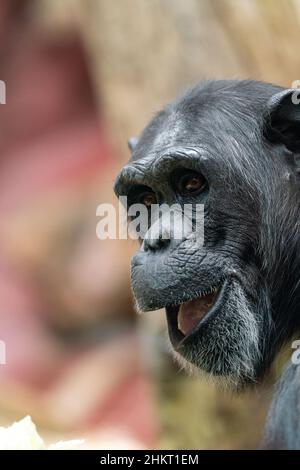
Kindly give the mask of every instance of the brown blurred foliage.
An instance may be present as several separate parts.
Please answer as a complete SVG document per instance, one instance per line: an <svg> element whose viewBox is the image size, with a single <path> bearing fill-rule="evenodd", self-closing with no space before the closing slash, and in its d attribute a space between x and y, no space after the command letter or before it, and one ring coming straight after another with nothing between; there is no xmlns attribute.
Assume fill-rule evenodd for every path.
<svg viewBox="0 0 300 470"><path fill-rule="evenodd" d="M45 24L57 26L57 17L60 25L75 22L79 24L93 62L96 83L101 84L101 99L122 145L129 135L139 133L149 118L184 87L201 79L220 78L250 78L268 81L287 86L299 78L300 58L297 49L300 21L300 0L118 0L114 1L106 0L43 0L38 2Z"/></svg>

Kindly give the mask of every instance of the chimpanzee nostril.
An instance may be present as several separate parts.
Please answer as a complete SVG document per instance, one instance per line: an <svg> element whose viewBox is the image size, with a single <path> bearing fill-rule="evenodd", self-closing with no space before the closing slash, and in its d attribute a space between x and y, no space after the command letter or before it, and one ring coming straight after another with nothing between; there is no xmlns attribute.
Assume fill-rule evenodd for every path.
<svg viewBox="0 0 300 470"><path fill-rule="evenodd" d="M155 221L151 226L145 236L142 246L142 250L155 252L156 251L160 251L168 247L170 243L172 236L171 234L172 232L169 218L163 216Z"/></svg>
<svg viewBox="0 0 300 470"><path fill-rule="evenodd" d="M146 251L158 251L168 247L170 243L170 238L167 238L160 236L156 238L145 238L143 244L142 248Z"/></svg>

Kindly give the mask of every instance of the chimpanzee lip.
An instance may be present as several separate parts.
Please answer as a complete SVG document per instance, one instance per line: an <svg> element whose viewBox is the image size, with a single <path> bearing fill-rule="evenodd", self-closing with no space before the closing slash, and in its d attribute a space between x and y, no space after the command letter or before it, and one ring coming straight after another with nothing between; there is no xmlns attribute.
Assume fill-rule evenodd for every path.
<svg viewBox="0 0 300 470"><path fill-rule="evenodd" d="M168 326L168 330L171 343L176 350L180 349L185 343L195 335L201 327L203 323L208 321L218 308L218 307L222 302L223 294L226 288L226 281L215 286L212 286L204 291L201 291L196 294L184 299L184 302L178 303L175 305L170 305L165 307ZM192 300L197 300L205 297L213 293L214 292L216 293L213 304L203 316L199 320L193 329L186 335L179 329L178 324L178 318L180 307L188 302Z"/></svg>

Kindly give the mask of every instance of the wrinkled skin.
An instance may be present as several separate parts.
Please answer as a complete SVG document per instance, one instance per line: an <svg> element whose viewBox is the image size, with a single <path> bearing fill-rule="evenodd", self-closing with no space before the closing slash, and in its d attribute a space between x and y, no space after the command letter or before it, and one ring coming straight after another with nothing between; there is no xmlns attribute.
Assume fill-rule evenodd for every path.
<svg viewBox="0 0 300 470"><path fill-rule="evenodd" d="M298 331L300 326L299 235L298 224L300 212L299 168L300 136L300 106L292 103L293 90L286 90L274 85L251 81L213 81L200 84L189 90L159 113L144 130L133 149L131 159L118 176L115 187L116 195L129 195L142 185L154 192L160 203L203 203L205 208L205 234L203 247L185 238L179 241L171 238L164 243L146 238L132 261L132 285L138 308L145 311L166 307L170 336L177 358L187 366L192 366L237 386L256 381L265 373L282 344ZM192 333L179 342L174 331L174 306L194 298L213 287L219 287L219 294L216 303ZM178 194L171 183L175 172L186 172L191 169L205 178L205 188L196 196Z"/></svg>

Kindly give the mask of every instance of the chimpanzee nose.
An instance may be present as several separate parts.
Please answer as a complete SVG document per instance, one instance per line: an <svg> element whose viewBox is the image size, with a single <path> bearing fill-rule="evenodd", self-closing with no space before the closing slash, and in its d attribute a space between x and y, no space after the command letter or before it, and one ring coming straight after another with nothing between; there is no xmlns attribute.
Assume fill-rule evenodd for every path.
<svg viewBox="0 0 300 470"><path fill-rule="evenodd" d="M170 243L171 239L171 230L170 223L165 223L164 219L159 219L152 225L145 235L144 240L142 246L142 250L147 251L152 251L152 252L160 250L167 248Z"/></svg>
<svg viewBox="0 0 300 470"><path fill-rule="evenodd" d="M145 238L142 247L144 251L156 251L161 250L165 248L167 248L170 243L170 237L163 237L161 233L158 237L151 237Z"/></svg>

